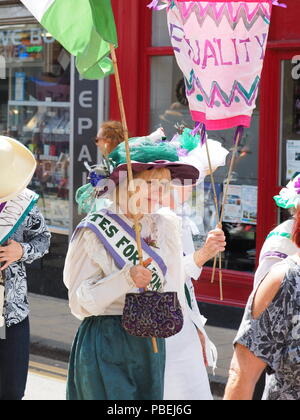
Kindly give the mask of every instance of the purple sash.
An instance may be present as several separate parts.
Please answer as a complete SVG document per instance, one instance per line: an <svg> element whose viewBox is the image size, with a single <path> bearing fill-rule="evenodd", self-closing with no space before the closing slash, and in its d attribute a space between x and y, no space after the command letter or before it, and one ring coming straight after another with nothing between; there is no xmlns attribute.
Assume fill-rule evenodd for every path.
<svg viewBox="0 0 300 420"><path fill-rule="evenodd" d="M117 215L109 213L106 209L101 212L99 212L88 215L77 227L72 238L72 242L79 230L87 228L93 231L115 262L118 268L121 269L127 264L137 265L139 262L136 239L136 234L133 228L127 224L124 220ZM164 278L167 272L167 268L162 258L142 239L141 242L144 253L144 257L152 258L152 263L147 267L153 272L151 284L155 291L161 289L165 282Z"/></svg>

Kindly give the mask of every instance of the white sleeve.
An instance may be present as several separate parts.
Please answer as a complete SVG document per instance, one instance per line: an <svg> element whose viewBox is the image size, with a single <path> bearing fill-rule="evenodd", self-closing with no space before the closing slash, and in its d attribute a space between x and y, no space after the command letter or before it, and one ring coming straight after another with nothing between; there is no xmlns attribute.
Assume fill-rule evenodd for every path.
<svg viewBox="0 0 300 420"><path fill-rule="evenodd" d="M72 313L77 317L81 319L90 316L96 316L103 315L108 307L113 303L124 296L135 287L130 275L130 269L132 266L126 265L122 270L118 270L114 262L94 233L87 229L79 232L73 242L70 244L66 260L64 272L64 282L69 291L69 302ZM120 308L120 315L122 312L122 308Z"/></svg>
<svg viewBox="0 0 300 420"><path fill-rule="evenodd" d="M194 253L186 256L185 255L183 260L184 264L184 267L185 275L195 280L198 280L202 272L202 267L199 268L194 259Z"/></svg>
<svg viewBox="0 0 300 420"><path fill-rule="evenodd" d="M254 289L256 288L258 284L262 282L262 281L268 274L271 270L272 267L276 264L283 261L284 260L278 257L266 257L261 260L255 274L254 283Z"/></svg>

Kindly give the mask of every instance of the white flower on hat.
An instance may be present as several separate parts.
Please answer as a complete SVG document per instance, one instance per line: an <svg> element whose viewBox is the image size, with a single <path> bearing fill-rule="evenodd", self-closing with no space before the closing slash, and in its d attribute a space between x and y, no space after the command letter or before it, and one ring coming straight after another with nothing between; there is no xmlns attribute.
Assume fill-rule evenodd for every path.
<svg viewBox="0 0 300 420"><path fill-rule="evenodd" d="M193 161L200 173L199 182L202 182L206 176L210 174L210 169L206 147L205 145L199 145L195 149L190 152L188 156L189 162L191 165ZM218 141L207 139L207 143L210 156L211 164L213 172L222 166L226 166L226 159L229 153Z"/></svg>
<svg viewBox="0 0 300 420"><path fill-rule="evenodd" d="M193 135L192 130L187 128L185 128L180 136L180 134L175 135L170 143L177 147L177 151L181 162L195 166L198 170L200 174L199 176L198 183L202 182L206 176L210 174L210 167L208 159L207 148L205 144L201 144L200 137L199 135ZM229 153L218 141L208 139L206 140L210 156L212 171L213 173L218 167L226 165L226 159Z"/></svg>
<svg viewBox="0 0 300 420"><path fill-rule="evenodd" d="M287 209L295 207L296 208L300 207L300 175L297 175L296 177L289 182L287 186L280 191L279 195L274 197L274 201L275 200L277 205L282 208Z"/></svg>

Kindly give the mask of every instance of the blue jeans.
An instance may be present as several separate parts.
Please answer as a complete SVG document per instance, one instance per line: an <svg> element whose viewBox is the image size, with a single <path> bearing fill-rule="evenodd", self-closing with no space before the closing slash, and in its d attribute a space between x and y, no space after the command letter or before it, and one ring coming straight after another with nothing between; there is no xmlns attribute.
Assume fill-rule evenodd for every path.
<svg viewBox="0 0 300 420"><path fill-rule="evenodd" d="M30 336L29 320L27 316L25 320L6 329L6 340L0 340L0 400L21 400L24 396L26 385L28 372L29 360Z"/></svg>

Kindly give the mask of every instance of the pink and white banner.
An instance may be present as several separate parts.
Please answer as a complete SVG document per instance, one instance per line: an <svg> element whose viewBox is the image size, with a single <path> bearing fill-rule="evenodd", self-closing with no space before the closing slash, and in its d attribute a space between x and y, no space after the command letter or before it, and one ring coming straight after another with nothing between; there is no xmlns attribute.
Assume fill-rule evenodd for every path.
<svg viewBox="0 0 300 420"><path fill-rule="evenodd" d="M251 0L239 1L235 0L211 1L169 0L168 7L168 25L171 39L177 61L185 77L186 85L186 91L193 120L205 124L208 130L225 129L241 125L249 128L258 92L268 36L273 0Z"/></svg>

